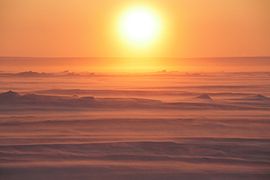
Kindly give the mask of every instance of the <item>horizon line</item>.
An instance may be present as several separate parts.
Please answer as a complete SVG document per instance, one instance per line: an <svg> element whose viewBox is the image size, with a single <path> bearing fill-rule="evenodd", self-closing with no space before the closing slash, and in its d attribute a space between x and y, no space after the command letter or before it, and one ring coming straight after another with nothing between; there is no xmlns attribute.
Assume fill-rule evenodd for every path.
<svg viewBox="0 0 270 180"><path fill-rule="evenodd" d="M93 58L103 59L107 58L120 59L137 58L143 59L144 58L151 58L168 59L202 59L209 58L207 59L222 58L270 58L270 55L262 55L258 56L207 56L189 57L131 57L127 56L123 57L111 56L104 57L100 56L0 56L0 58L65 58L69 59L78 58L82 59Z"/></svg>

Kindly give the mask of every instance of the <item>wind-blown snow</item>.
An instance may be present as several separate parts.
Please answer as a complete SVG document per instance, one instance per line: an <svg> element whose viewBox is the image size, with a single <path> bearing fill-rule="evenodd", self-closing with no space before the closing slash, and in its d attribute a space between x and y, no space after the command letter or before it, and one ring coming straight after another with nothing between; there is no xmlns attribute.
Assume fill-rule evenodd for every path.
<svg viewBox="0 0 270 180"><path fill-rule="evenodd" d="M0 75L0 180L34 180L38 179L65 180L83 180L87 179L100 180L159 180L200 179L237 180L270 179L270 76L266 73L245 73L181 75L173 74L136 76L84 75L51 75L47 73L38 73L29 72L21 74L8 74Z"/></svg>

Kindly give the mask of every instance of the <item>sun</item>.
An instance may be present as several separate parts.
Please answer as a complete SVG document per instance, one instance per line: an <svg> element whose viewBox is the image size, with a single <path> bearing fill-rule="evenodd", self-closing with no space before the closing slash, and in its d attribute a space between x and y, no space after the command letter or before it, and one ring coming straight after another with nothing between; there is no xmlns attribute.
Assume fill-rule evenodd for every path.
<svg viewBox="0 0 270 180"><path fill-rule="evenodd" d="M135 7L133 7L128 9L124 12L120 18L119 29L120 34L124 41L133 45L143 47L148 45L152 43L157 39L161 32L161 20L157 13L152 9L147 7L139 6Z"/></svg>

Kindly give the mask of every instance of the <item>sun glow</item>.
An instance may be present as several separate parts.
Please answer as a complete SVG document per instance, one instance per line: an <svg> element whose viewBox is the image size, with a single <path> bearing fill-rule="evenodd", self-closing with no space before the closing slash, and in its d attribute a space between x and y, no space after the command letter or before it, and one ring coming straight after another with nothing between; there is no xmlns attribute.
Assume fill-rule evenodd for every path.
<svg viewBox="0 0 270 180"><path fill-rule="evenodd" d="M125 42L129 43L138 47L144 47L149 45L155 41L156 40L157 40L161 32L161 20L157 13L153 10L151 8L140 6L136 7L133 7L128 9L124 12L120 18L119 31L120 35L123 39Z"/></svg>

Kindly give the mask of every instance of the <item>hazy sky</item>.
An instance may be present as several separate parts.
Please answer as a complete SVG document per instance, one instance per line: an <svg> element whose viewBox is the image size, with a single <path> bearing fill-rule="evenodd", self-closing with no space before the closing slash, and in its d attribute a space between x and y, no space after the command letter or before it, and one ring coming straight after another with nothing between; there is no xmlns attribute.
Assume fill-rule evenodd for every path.
<svg viewBox="0 0 270 180"><path fill-rule="evenodd" d="M74 0L0 0L0 56L65 56L81 57L98 56L105 57L132 56L135 54L140 54L144 56L165 57L189 57L222 56L270 56L270 0L165 0L140 1L118 0ZM115 33L115 27L117 23L117 17L124 9L135 4L142 4L155 9L160 15L163 20L166 31L155 45L155 47L150 47L143 52L137 52L130 47L126 47L120 40L119 35Z"/></svg>

